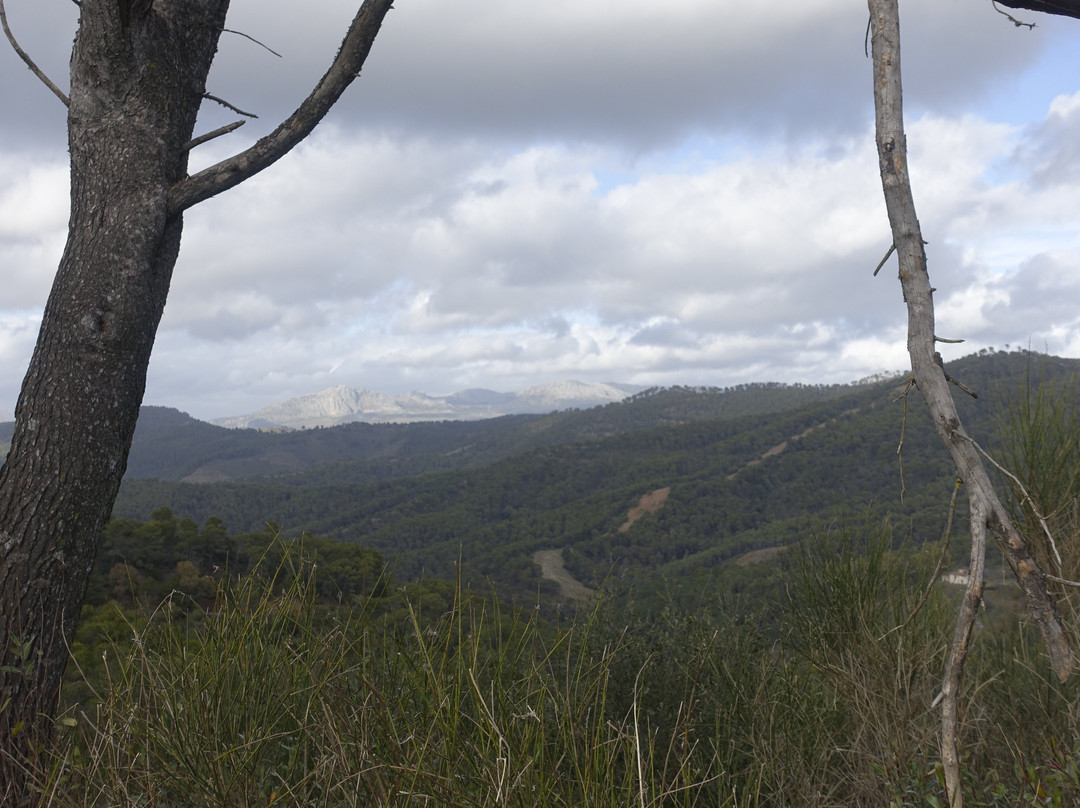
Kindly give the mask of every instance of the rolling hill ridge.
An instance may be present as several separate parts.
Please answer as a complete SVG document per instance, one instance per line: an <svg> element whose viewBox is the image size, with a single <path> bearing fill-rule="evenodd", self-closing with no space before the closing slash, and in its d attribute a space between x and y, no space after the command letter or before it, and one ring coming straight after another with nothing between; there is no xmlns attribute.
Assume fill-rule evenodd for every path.
<svg viewBox="0 0 1080 808"><path fill-rule="evenodd" d="M823 387L752 385L725 391L695 388L652 389L602 408L537 416L513 416L471 423L350 425L278 435L247 430L205 433L206 426L187 424L174 412L154 412L139 440L142 459L131 471L158 466L160 479L126 479L116 506L117 516L144 519L160 505L199 522L217 515L233 530L257 531L273 520L290 536L303 531L373 547L394 563L398 577L452 577L457 561L468 580L488 581L522 599L548 591L533 557L538 550L558 550L568 570L589 587L613 575L625 581L699 581L731 570L731 561L747 552L789 544L812 532L829 530L846 519L864 520L868 511L891 514L904 540L919 543L939 538L954 476L915 390L902 399L902 379L864 385ZM978 400L960 394L957 402L969 430L990 446L1001 401L1034 378L1059 379L1077 373L1078 362L1014 352L973 356L949 364L949 373L980 393ZM235 476L210 485L177 482L212 463ZM623 531L631 509L660 489L670 489L661 507L644 511ZM156 445L182 448L183 462L169 468L151 449ZM186 431L222 439L187 442L176 437ZM296 459L294 471L272 460L286 455ZM903 429L903 453L896 454Z"/></svg>

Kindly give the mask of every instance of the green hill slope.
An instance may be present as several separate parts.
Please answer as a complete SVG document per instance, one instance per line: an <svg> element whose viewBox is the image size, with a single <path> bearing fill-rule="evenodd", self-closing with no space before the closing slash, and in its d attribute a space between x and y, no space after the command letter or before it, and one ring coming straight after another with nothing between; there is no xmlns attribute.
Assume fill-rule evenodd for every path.
<svg viewBox="0 0 1080 808"><path fill-rule="evenodd" d="M128 463L127 478L199 482L212 482L258 476L290 475L337 461L355 461L347 470L340 465L296 482L304 485L343 481L371 481L480 464L538 447L593 439L661 425L778 412L850 394L851 388L841 385L824 386L756 384L721 390L712 388L675 388L646 390L626 401L582 411L574 410L541 415L517 415L479 421L451 421L396 424L352 423L333 427L296 430L225 429L196 420L178 410L159 407L143 407Z"/></svg>
<svg viewBox="0 0 1080 808"><path fill-rule="evenodd" d="M396 561L398 577L449 576L460 557L465 575L490 579L521 598L542 588L533 552L559 548L571 572L587 584L613 573L630 580L702 575L751 550L783 545L844 518L862 519L868 506L894 514L901 535L919 543L940 536L953 477L916 390L901 401L902 384L895 382L843 388L776 388L769 413L770 390L764 385L741 391L669 390L584 412L466 425L430 425L409 444L409 429L388 429L398 440L370 444L384 455L312 465L300 475L202 485L128 479L117 502L116 515L144 518L159 505L200 521L219 515L232 530L259 530L272 519L292 534L304 531L368 545ZM989 444L996 402L1035 373L1054 377L1077 372L1075 360L1031 360L1024 354L974 356L950 364L949 373L980 393L978 401L960 393L957 402L973 436ZM662 506L621 529L644 495L669 488ZM761 414L732 416L732 402L752 395ZM810 402L794 403L809 390ZM903 431L903 453L896 455Z"/></svg>

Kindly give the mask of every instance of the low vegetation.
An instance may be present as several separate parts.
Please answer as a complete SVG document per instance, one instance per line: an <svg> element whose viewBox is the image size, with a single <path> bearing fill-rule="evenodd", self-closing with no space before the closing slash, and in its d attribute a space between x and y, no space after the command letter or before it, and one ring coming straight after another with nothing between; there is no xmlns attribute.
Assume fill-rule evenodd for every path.
<svg viewBox="0 0 1080 808"><path fill-rule="evenodd" d="M33 772L38 806L668 806L942 806L938 750L940 679L960 589L944 580L960 541L947 529L948 500L927 509L918 535L907 517L882 518L879 508L836 509L774 521L761 530L785 536L784 550L745 564L702 564L700 552L677 554L684 533L708 537L692 506L701 481L674 489L664 508L619 533L627 511L606 518L606 528L576 546L642 554L634 566L613 566L597 597L574 605L544 587L493 589L459 563L457 580L404 574L372 547L308 535L290 540L274 524L252 533L230 533L219 518L197 523L159 507L147 521L116 519L105 533L71 658L54 745L41 751ZM1010 578L995 558L964 682L962 738L965 799L976 806L1060 806L1080 804L1080 695L1074 682L1056 683ZM1080 565L1080 432L1076 388L1063 380L1031 379L1003 409L994 451L1015 469L1013 512L1044 563L1060 579L1075 579ZM1075 587L1055 584L1071 632L1080 637ZM796 491L772 459L752 467L762 480ZM645 556L673 552L675 561L658 565ZM922 472L912 457L907 480ZM936 525L937 540L921 540Z"/></svg>
<svg viewBox="0 0 1080 808"><path fill-rule="evenodd" d="M859 532L815 537L791 552L775 574L786 594L773 605L725 595L644 615L630 592L603 595L589 610L555 623L454 585L435 581L398 587L383 579L363 593L331 597L321 584L318 556L298 544L278 544L245 576L220 575L211 590L123 606L114 599L87 610L54 747L34 773L43 806L372 806L940 806L934 702L952 613L948 586L928 583L937 559L937 548L895 548L888 524L867 524ZM966 681L969 693L964 732L971 805L1073 805L1080 799L1080 750L1076 687L1056 684L1004 586L988 606Z"/></svg>

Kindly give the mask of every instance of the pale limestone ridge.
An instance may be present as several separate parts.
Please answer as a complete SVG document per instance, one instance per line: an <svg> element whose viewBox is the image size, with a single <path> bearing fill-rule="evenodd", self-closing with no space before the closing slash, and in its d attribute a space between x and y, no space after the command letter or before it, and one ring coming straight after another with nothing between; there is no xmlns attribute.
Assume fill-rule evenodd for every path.
<svg viewBox="0 0 1080 808"><path fill-rule="evenodd" d="M546 385L533 386L516 393L502 393L477 387L443 396L435 396L417 392L393 396L359 387L337 386L265 406L250 414L213 420L216 425L237 428L308 428L360 421L374 423L452 420L474 420L512 414L538 414L561 410L592 407L617 402L643 388L630 385L564 381Z"/></svg>

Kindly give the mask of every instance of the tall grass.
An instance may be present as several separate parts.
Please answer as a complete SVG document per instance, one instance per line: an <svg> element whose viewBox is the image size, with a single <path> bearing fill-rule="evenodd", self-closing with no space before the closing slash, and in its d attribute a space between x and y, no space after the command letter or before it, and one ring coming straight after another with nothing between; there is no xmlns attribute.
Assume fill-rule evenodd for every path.
<svg viewBox="0 0 1080 808"><path fill-rule="evenodd" d="M796 551L789 593L790 611L785 621L785 644L792 655L791 666L817 684L819 699L816 707L823 735L814 746L817 766L832 772L833 804L873 805L887 802L889 788L908 788L913 775L932 771L937 755L938 716L933 708L946 653L947 625L951 614L940 587L924 591L934 563L929 548L893 553L890 526L867 524L861 532L822 537Z"/></svg>
<svg viewBox="0 0 1080 808"><path fill-rule="evenodd" d="M629 710L614 711L610 694L612 665L622 650L617 642L590 653L588 618L558 632L539 625L530 613L504 612L498 602L462 593L448 613L428 622L413 604L383 614L373 599L357 612L318 607L312 572L279 589L276 576L252 576L221 590L216 606L196 623L166 602L144 626L131 625L134 639L127 652L108 659L105 691L93 715L82 715L67 736L42 788L47 804L78 806L418 806L697 806L700 792L677 763L666 769L658 761L675 759L641 724L633 693Z"/></svg>
<svg viewBox="0 0 1080 808"><path fill-rule="evenodd" d="M1070 581L1080 580L1080 408L1080 380L1073 377L1055 385L1044 380L1036 384L1030 377L1020 394L1003 406L1003 418L998 430L1004 464L1011 474L1005 481L1012 495L1009 501L1013 517L1043 570ZM1062 608L1074 613L1080 604L1080 590L1050 582Z"/></svg>
<svg viewBox="0 0 1080 808"><path fill-rule="evenodd" d="M131 642L117 642L107 654L97 705L61 719L54 756L38 777L42 806L552 806L642 808L789 806L940 806L934 702L952 609L940 584L924 594L933 560L928 552L894 547L887 525L856 533L809 539L793 551L784 577L788 599L776 612L728 598L702 598L701 608L640 616L629 601L606 597L567 625L553 628L528 612L461 590L435 613L422 599L405 596L359 598L352 609L319 605L314 568L267 570L222 586L211 609L170 601L128 626ZM969 670L964 726L968 799L970 805L1067 805L1080 800L1080 729L1075 688L1052 683L1037 645L1014 620L1011 631L979 631Z"/></svg>

